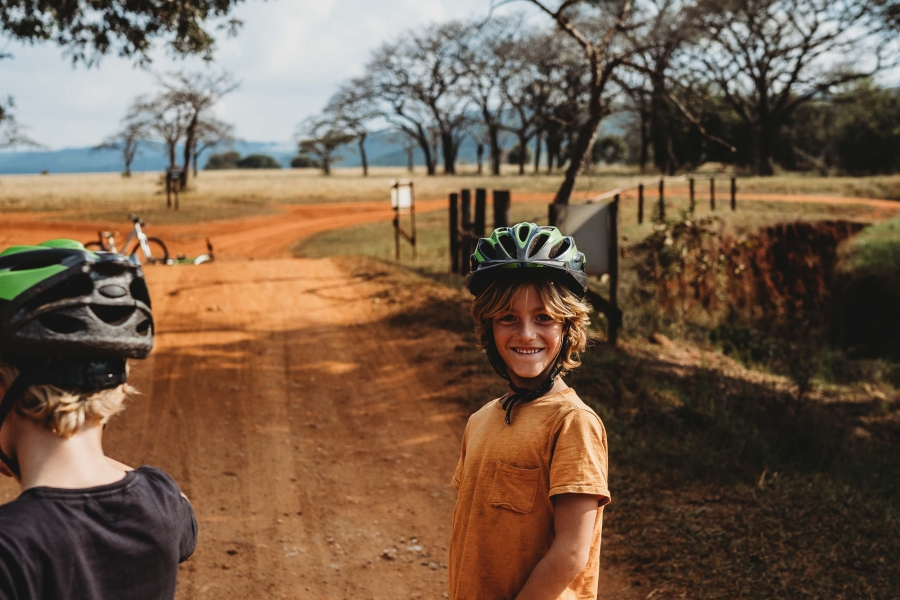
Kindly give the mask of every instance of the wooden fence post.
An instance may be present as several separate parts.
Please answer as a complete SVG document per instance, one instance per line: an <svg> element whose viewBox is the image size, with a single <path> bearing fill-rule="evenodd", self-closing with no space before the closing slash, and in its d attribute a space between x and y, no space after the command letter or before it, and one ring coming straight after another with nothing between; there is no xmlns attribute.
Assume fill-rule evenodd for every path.
<svg viewBox="0 0 900 600"><path fill-rule="evenodd" d="M695 181L693 177L689 179L689 209L690 213L694 212L696 207L695 194Z"/></svg>
<svg viewBox="0 0 900 600"><path fill-rule="evenodd" d="M460 200L461 198L461 230L470 234L472 230L471 191L466 189L461 191ZM468 236L463 236L461 243L460 274L465 274L468 270L470 257L472 253L472 242Z"/></svg>
<svg viewBox="0 0 900 600"><path fill-rule="evenodd" d="M664 187L664 179L661 178L659 182L659 220L661 223L665 221L665 210Z"/></svg>
<svg viewBox="0 0 900 600"><path fill-rule="evenodd" d="M486 190L482 188L477 188L475 191L475 205L474 234L480 238L485 237L486 221Z"/></svg>
<svg viewBox="0 0 900 600"><path fill-rule="evenodd" d="M638 189L638 224L643 224L644 204L644 188L643 184L639 184Z"/></svg>
<svg viewBox="0 0 900 600"><path fill-rule="evenodd" d="M509 214L510 206L510 192L507 190L493 190L494 221L494 229L510 226L510 218Z"/></svg>
<svg viewBox="0 0 900 600"><path fill-rule="evenodd" d="M460 269L460 262L459 258L460 252L460 244L458 228L459 226L459 205L457 193L450 193L449 198L449 226L450 244L451 266L451 273L459 273Z"/></svg>
<svg viewBox="0 0 900 600"><path fill-rule="evenodd" d="M715 199L715 179L710 177L710 209L714 212L716 208Z"/></svg>
<svg viewBox="0 0 900 600"><path fill-rule="evenodd" d="M617 303L617 298L619 275L618 220L618 215L620 200L619 194L616 194L614 200L611 204L609 210L609 258L610 280L610 302L615 310L618 308ZM616 344L620 325L617 317L611 314L608 318L608 342L614 345Z"/></svg>
<svg viewBox="0 0 900 600"><path fill-rule="evenodd" d="M731 181L731 210L734 211L736 210L736 178L732 176Z"/></svg>

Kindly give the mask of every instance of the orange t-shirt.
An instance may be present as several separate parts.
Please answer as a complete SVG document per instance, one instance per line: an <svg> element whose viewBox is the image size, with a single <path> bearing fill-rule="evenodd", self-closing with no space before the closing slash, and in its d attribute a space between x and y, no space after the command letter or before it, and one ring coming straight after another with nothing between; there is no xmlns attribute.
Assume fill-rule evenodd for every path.
<svg viewBox="0 0 900 600"><path fill-rule="evenodd" d="M470 417L462 440L461 455L453 481L458 497L453 517L449 558L450 599L455 600L513 600L538 563L548 551L554 538L554 495L568 493L595 494L601 507L609 502L607 436L601 420L570 388L515 407L512 412L511 425L505 423L505 413L498 399L490 402ZM588 564L559 599L595 599L597 595L602 512L600 508L597 515Z"/></svg>

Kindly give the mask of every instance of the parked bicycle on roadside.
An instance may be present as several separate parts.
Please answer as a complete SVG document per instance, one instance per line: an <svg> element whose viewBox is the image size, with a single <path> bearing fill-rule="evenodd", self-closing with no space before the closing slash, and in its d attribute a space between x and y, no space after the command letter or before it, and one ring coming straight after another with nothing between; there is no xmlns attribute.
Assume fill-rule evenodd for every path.
<svg viewBox="0 0 900 600"><path fill-rule="evenodd" d="M89 241L84 244L87 249L108 252L125 254L140 263L159 264L167 264L169 257L168 249L163 241L158 238L147 236L142 229L147 223L137 215L131 214L129 218L133 223L133 229L128 235L123 243L121 253L117 248L114 238L120 234L116 231L104 231L98 232L98 240ZM134 242L129 251L125 251L133 240ZM138 253L144 256L142 260Z"/></svg>

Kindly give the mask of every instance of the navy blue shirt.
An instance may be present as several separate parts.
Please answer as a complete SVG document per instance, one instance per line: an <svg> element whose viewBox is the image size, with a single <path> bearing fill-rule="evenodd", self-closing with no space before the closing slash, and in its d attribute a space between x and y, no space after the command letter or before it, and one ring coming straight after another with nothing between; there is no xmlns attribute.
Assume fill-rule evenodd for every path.
<svg viewBox="0 0 900 600"><path fill-rule="evenodd" d="M83 489L37 487L25 491L16 499L0 507L0 599L31 600L69 599L74 600L171 600L175 594L178 565L193 553L197 537L197 524L192 508L170 476L155 467L144 466L127 473L123 480L107 485Z"/></svg>

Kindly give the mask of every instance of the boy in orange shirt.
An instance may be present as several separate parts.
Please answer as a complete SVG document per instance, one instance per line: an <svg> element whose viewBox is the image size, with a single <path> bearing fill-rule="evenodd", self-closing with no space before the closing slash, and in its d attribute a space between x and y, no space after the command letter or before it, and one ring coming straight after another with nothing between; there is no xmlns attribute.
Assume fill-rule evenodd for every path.
<svg viewBox="0 0 900 600"><path fill-rule="evenodd" d="M607 436L600 419L560 377L579 364L578 353L586 349L589 306L582 301L587 285L583 254L578 251L571 237L564 237L557 229L522 222L514 227L496 229L489 238L480 239L472 259L468 286L475 299L471 310L479 340L496 372L510 383L511 393L489 403L470 417L463 437L460 460L452 483L459 493L453 517L450 550L450 598L456 600L596 599L597 594L603 506L610 501L607 480Z"/></svg>

